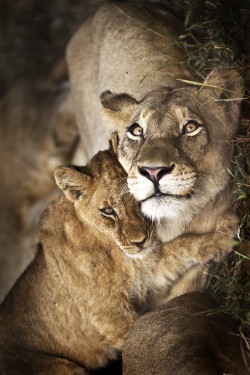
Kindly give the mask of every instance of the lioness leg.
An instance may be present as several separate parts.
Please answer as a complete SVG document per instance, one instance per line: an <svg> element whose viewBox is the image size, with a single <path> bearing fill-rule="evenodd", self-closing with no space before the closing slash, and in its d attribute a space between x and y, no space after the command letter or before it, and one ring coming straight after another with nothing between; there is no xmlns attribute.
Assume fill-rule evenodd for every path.
<svg viewBox="0 0 250 375"><path fill-rule="evenodd" d="M210 297L203 293L194 292L186 294L172 300L156 310L146 314L136 323L127 340L123 352L123 375L205 375L220 375L224 373L239 375L246 375L247 371L242 357L240 339L237 333L236 325L226 314L207 314L216 308Z"/></svg>

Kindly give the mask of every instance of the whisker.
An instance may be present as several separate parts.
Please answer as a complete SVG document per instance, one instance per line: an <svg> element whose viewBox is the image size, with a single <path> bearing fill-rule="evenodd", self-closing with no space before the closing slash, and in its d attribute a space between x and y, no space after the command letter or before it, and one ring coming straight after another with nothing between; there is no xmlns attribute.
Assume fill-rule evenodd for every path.
<svg viewBox="0 0 250 375"><path fill-rule="evenodd" d="M218 230L217 232L227 236L231 238L232 238L233 241L233 237L234 233L221 230Z"/></svg>
<svg viewBox="0 0 250 375"><path fill-rule="evenodd" d="M120 197L121 203L122 201L125 205L129 200L133 199L134 201L134 198L132 194L131 193L127 193L127 194Z"/></svg>

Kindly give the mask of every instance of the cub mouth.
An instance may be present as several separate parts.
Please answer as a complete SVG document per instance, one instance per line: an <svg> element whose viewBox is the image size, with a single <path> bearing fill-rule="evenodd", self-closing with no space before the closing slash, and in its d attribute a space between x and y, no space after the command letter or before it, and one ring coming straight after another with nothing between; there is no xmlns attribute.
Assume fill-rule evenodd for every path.
<svg viewBox="0 0 250 375"><path fill-rule="evenodd" d="M143 258L154 250L155 250L158 244L158 243L153 244L155 245L151 245L137 251L133 252L125 252L125 255L130 258L135 259L141 259Z"/></svg>

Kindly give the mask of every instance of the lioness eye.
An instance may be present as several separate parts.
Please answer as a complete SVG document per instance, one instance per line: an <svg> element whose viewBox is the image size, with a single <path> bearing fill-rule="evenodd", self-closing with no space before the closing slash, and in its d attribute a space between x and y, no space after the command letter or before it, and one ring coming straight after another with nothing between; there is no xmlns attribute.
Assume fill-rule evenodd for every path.
<svg viewBox="0 0 250 375"><path fill-rule="evenodd" d="M201 125L198 122L194 121L190 121L186 123L183 128L183 133L188 135L191 134L189 135L194 135L198 133L201 129Z"/></svg>
<svg viewBox="0 0 250 375"><path fill-rule="evenodd" d="M112 207L105 207L99 210L104 214L108 216L113 216L115 219L117 216L117 215L115 211Z"/></svg>
<svg viewBox="0 0 250 375"><path fill-rule="evenodd" d="M129 125L128 132L130 133L134 136L141 136L143 134L143 130L139 124L136 123L132 124L130 127Z"/></svg>

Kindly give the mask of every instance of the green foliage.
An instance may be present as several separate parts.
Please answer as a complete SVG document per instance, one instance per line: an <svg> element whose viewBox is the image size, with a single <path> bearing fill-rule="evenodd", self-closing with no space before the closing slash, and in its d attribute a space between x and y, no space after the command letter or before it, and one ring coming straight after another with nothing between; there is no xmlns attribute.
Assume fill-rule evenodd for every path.
<svg viewBox="0 0 250 375"><path fill-rule="evenodd" d="M185 0L186 14L185 22L186 28L185 33L181 38L183 46L187 54L187 62L199 72L208 69L229 66L237 68L241 73L245 81L245 92L246 98L243 105L243 114L238 135L235 141L235 153L233 164L232 178L234 182L234 206L239 215L241 220L238 233L239 241L234 254L228 260L211 271L211 276L209 280L208 289L217 301L220 310L232 316L238 320L241 331L250 338L250 151L250 102L248 97L250 90L249 60L250 56L250 36L249 32L250 16L250 2L246 0Z"/></svg>
<svg viewBox="0 0 250 375"><path fill-rule="evenodd" d="M248 60L248 56L249 42L250 4L248 0L241 0L237 1L233 0L185 0L186 10L186 25L185 46L188 56L188 62L199 70L216 67L232 65L232 64L241 65Z"/></svg>
<svg viewBox="0 0 250 375"><path fill-rule="evenodd" d="M250 339L250 152L249 133L250 129L249 125L250 121L246 119L242 121L242 129L243 135L237 137L236 142L233 172L231 173L234 183L234 205L240 217L240 223L238 236L239 241L235 249L234 255L217 268L211 271L212 275L208 289L217 301L221 311L231 315L238 320L241 331Z"/></svg>
<svg viewBox="0 0 250 375"><path fill-rule="evenodd" d="M208 285L208 290L218 303L219 308L218 310L228 314L238 320L240 331L244 333L249 339L250 331L250 258L240 253L241 244L238 251L226 261L214 268L211 273Z"/></svg>
<svg viewBox="0 0 250 375"><path fill-rule="evenodd" d="M250 151L249 136L245 135L237 138L236 142L236 151L234 159L234 169L233 173L234 185L234 196L236 201L235 204L241 217L240 238L244 241L250 241ZM248 122L248 128L250 123ZM249 248L250 251L250 245Z"/></svg>

